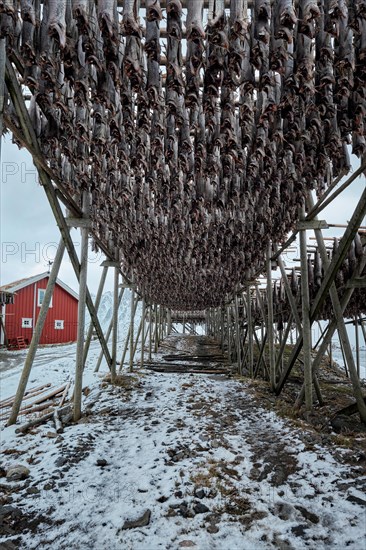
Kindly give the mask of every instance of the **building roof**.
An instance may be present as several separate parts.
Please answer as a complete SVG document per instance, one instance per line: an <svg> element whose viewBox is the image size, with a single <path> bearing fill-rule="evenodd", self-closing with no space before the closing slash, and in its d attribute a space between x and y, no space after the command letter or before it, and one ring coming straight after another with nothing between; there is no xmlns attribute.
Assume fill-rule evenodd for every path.
<svg viewBox="0 0 366 550"><path fill-rule="evenodd" d="M31 277L21 279L7 284L0 287L0 291L9 292L15 293L16 292L45 278L49 277L49 272L45 272ZM57 277L56 282L57 286L58 285L77 300L79 299L78 294L74 291L67 285L58 278Z"/></svg>

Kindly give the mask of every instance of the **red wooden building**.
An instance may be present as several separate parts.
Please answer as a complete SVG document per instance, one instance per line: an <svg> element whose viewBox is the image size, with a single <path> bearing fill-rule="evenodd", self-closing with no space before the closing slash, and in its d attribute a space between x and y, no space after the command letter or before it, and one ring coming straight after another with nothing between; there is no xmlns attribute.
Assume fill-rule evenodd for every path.
<svg viewBox="0 0 366 550"><path fill-rule="evenodd" d="M48 280L49 274L46 272L39 275L17 281L0 287L0 292L14 293L13 303L3 304L1 313L3 322L0 326L0 344L4 344L18 338L24 338L26 343L30 343L39 314ZM69 287L57 278L52 299L40 340L40 344L56 344L77 341L77 321L78 295Z"/></svg>

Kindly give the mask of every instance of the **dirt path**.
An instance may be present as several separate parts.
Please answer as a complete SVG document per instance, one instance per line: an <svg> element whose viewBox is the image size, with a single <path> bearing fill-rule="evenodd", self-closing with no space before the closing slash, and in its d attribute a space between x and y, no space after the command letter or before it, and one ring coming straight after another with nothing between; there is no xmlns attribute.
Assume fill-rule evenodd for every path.
<svg viewBox="0 0 366 550"><path fill-rule="evenodd" d="M3 520L1 543L14 544L13 548L124 549L143 550L191 548L225 550L298 549L361 548L365 536L364 495L366 480L363 461L350 468L344 461L346 451L325 448L312 433L295 429L272 413L260 408L243 382L220 375L166 374L145 371L139 374L122 376L119 388L105 383L93 386L85 402L86 415L80 424L68 426L58 437L50 424L20 439L7 430L4 438L6 466L17 463L28 465L30 476L22 482L3 482L2 487L7 495L0 510ZM179 353L188 349L180 340Z"/></svg>

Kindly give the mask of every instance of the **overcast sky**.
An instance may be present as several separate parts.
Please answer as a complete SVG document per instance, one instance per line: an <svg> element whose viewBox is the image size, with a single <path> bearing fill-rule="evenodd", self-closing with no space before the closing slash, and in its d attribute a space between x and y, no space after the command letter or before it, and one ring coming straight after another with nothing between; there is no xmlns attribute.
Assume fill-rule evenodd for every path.
<svg viewBox="0 0 366 550"><path fill-rule="evenodd" d="M30 156L26 150L19 151L18 147L12 143L9 134L3 141L2 153L0 209L1 216L0 229L1 251L0 284L5 284L12 281L47 271L49 260L53 260L60 235L45 193L40 185ZM330 223L344 224L349 220L365 186L366 179L362 175L331 205L318 217ZM98 256L89 251L88 282L91 292L96 292L101 273L100 263L105 259L102 255ZM78 292L77 281L66 251L61 268L59 278ZM341 235L344 230L332 228L323 232L325 236ZM78 252L80 248L80 236L78 230L72 230L72 235ZM111 290L113 277L110 272L105 289ZM354 170L359 166L359 159L352 158Z"/></svg>

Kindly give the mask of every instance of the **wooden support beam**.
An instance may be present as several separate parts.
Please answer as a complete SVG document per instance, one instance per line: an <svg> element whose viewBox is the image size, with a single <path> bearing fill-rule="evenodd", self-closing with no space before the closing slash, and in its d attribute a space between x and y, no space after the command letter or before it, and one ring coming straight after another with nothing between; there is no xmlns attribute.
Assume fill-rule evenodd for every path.
<svg viewBox="0 0 366 550"><path fill-rule="evenodd" d="M2 159L1 153L2 151L2 142L3 126L4 118L5 96L5 78L6 56L6 39L1 37L0 42L0 164Z"/></svg>
<svg viewBox="0 0 366 550"><path fill-rule="evenodd" d="M64 241L69 256L78 281L80 276L80 265L71 236L58 200L56 192L49 175L40 163L38 157L42 157L39 144L22 97L21 90L11 63L7 59L6 70L6 83L12 100L17 113L26 142L34 147L36 156L33 160L38 171L41 183L44 189ZM110 366L111 359L98 318L95 312L94 306L89 292L87 288L86 300L87 306L108 364ZM74 209L74 204L71 200L70 209Z"/></svg>
<svg viewBox="0 0 366 550"><path fill-rule="evenodd" d="M153 312L152 314L153 307L151 304L149 307L149 330L148 328L149 334L149 353L148 358L149 356L149 362L151 362L152 358L152 334L153 316Z"/></svg>
<svg viewBox="0 0 366 550"><path fill-rule="evenodd" d="M133 370L134 346L134 323L135 311L136 311L134 302L135 300L135 296L134 289L131 289L130 308L130 347L129 368L130 372L134 371ZM136 303L136 308L137 306L137 301Z"/></svg>
<svg viewBox="0 0 366 550"><path fill-rule="evenodd" d="M273 300L272 270L271 260L272 252L272 244L270 241L267 248L267 257L266 261L267 267L267 302L268 306L267 323L267 331L269 351L269 358L270 380L270 384L273 391L276 385L276 363L274 343L274 323Z"/></svg>
<svg viewBox="0 0 366 550"><path fill-rule="evenodd" d="M68 227L77 228L84 228L91 229L92 225L92 223L90 219L81 217L80 218L74 217L67 217L66 219L66 223Z"/></svg>
<svg viewBox="0 0 366 550"><path fill-rule="evenodd" d="M88 249L88 228L81 228L81 246L80 261L79 284L78 320L77 335L76 361L75 372L74 399L74 404L73 417L75 422L79 420L81 416L82 398L82 388L83 368L85 329L85 315L86 305L87 283ZM90 207L90 197L88 193L84 191L83 198L83 212L87 217Z"/></svg>
<svg viewBox="0 0 366 550"><path fill-rule="evenodd" d="M366 278L364 275L363 277L359 277L351 279L346 283L346 288L365 288L366 286Z"/></svg>
<svg viewBox="0 0 366 550"><path fill-rule="evenodd" d="M313 407L312 382L311 333L310 306L309 284L308 275L307 255L306 236L306 224L301 231L300 229L300 244L301 266L301 293L302 315L303 348L304 360L304 372L305 402L306 408L309 412ZM303 220L305 216L305 208L302 206L301 219Z"/></svg>
<svg viewBox="0 0 366 550"><path fill-rule="evenodd" d="M297 326L299 331L303 330L295 299L292 293L290 286L285 269L285 267L280 254L277 258L277 262L280 269L285 290L286 294L288 300ZM278 248L275 244L274 248L277 253Z"/></svg>
<svg viewBox="0 0 366 550"><path fill-rule="evenodd" d="M331 195L325 200L322 197L318 202L308 213L305 220L310 220L315 218L318 214L330 204L334 201L334 199L338 196L355 181L358 177L362 175L366 168L366 160L364 160L356 171Z"/></svg>
<svg viewBox="0 0 366 550"><path fill-rule="evenodd" d="M131 330L131 326L130 324L126 338L124 349L122 356L122 357L119 368L119 372L121 372L123 367L127 351L129 349L130 341ZM135 314L137 307L138 301L138 297L136 297L134 305L134 314Z"/></svg>
<svg viewBox="0 0 366 550"><path fill-rule="evenodd" d="M103 291L108 271L108 267L103 267L103 269L94 306L97 315L98 311ZM90 345L94 327L91 321L88 331L84 347L83 363L83 367L85 370L85 366Z"/></svg>
<svg viewBox="0 0 366 550"><path fill-rule="evenodd" d="M146 314L146 303L144 297L142 300L142 315L141 319L142 325L141 348L140 359L140 365L142 369L144 367L144 363L145 333L145 324L146 318L145 320Z"/></svg>
<svg viewBox="0 0 366 550"><path fill-rule="evenodd" d="M306 230L324 229L328 229L330 227L329 226L325 220L306 220L304 216L304 219L298 221L296 228L297 231Z"/></svg>
<svg viewBox="0 0 366 550"><path fill-rule="evenodd" d="M340 267L348 252L349 247L366 213L366 187L361 196L349 223L348 227L340 241L338 249L334 255L328 269L325 273L320 289L319 289L312 305L310 315L311 323L316 319L321 308L328 294L331 285L335 279L336 274ZM303 344L303 339L301 333L294 347L287 365L282 373L279 381L276 387L276 394L280 393L289 375L301 349ZM346 289L343 296L343 303L341 300L342 314L352 294L353 289Z"/></svg>
<svg viewBox="0 0 366 550"><path fill-rule="evenodd" d="M29 378L40 339L43 330L50 304L56 282L57 277L61 264L65 249L65 246L62 237L58 246L56 255L53 262L46 289L35 328L33 332L32 338L20 379L9 419L7 425L11 425L16 422Z"/></svg>
<svg viewBox="0 0 366 550"><path fill-rule="evenodd" d="M119 277L120 271L119 266L113 268L114 270L113 302L112 325L112 350L111 373L111 384L115 383L116 375L117 349L118 329L118 320L119 304L118 300L119 288Z"/></svg>
<svg viewBox="0 0 366 550"><path fill-rule="evenodd" d="M105 336L105 340L107 344L108 344L110 336L112 332L113 324L113 317L110 322ZM98 372L104 355L104 353L102 349L98 359L97 364L94 370L94 372ZM121 304L125 288L122 288L119 292L118 304L120 305Z"/></svg>
<svg viewBox="0 0 366 550"><path fill-rule="evenodd" d="M239 304L238 297L236 294L235 299L235 328L236 342L236 346L237 364L238 372L241 376L242 372L241 351L241 340L240 327L239 308Z"/></svg>
<svg viewBox="0 0 366 550"><path fill-rule="evenodd" d="M253 333L254 333L253 326L252 312L251 301L251 292L250 287L248 284L246 293L247 311L248 336L248 346L249 368L249 374L252 378L254 375L254 352L253 347L254 341L253 343L254 338Z"/></svg>
<svg viewBox="0 0 366 550"><path fill-rule="evenodd" d="M336 320L339 333L347 361L347 364L350 376L352 382L354 395L359 408L360 417L365 424L366 422L366 406L364 402L362 389L359 378L359 373L354 361L352 350L343 317L343 313L335 283L333 282L329 289L333 310ZM321 230L316 230L315 233L317 240L318 247L322 261L324 269L329 268L329 261L325 247L322 238L322 234ZM311 206L311 199L309 199L310 204Z"/></svg>

